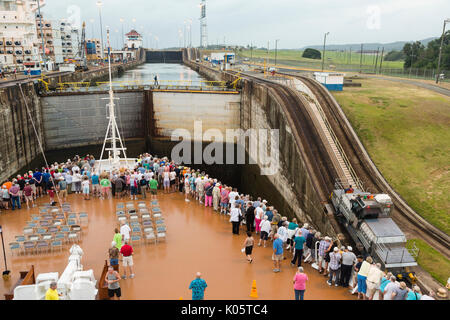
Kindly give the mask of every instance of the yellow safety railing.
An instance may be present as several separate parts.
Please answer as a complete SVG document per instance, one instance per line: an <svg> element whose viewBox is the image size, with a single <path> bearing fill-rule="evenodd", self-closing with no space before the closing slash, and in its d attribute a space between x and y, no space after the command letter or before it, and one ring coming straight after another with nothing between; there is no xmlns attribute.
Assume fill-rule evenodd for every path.
<svg viewBox="0 0 450 320"><path fill-rule="evenodd" d="M63 91L68 89L77 90L81 89L82 88L89 88L90 84L90 82L65 82L61 83L57 83L57 90L59 91Z"/></svg>
<svg viewBox="0 0 450 320"><path fill-rule="evenodd" d="M182 88L189 89L196 87L207 88L211 89L215 87L216 88L227 88L227 83L224 81L211 81L201 80L197 81L189 80L159 80L156 82L152 81L134 80L125 80L123 81L113 81L112 84L113 88L133 88L137 87L141 88L146 87L153 87L171 89L178 89ZM61 91L75 91L85 89L109 86L109 81L100 81L95 83L85 82L70 82L58 83L57 91Z"/></svg>

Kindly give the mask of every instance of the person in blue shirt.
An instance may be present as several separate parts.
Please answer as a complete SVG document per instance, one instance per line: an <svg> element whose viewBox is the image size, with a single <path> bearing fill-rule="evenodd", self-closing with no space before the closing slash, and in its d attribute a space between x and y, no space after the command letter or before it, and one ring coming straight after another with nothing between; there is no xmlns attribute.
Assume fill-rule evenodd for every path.
<svg viewBox="0 0 450 320"><path fill-rule="evenodd" d="M272 221L273 217L274 216L272 211L268 210L266 210L265 212L266 213L264 214L268 216L268 220L271 221Z"/></svg>
<svg viewBox="0 0 450 320"><path fill-rule="evenodd" d="M44 190L44 192L46 192L48 188L51 176L48 170L43 170L42 177L42 186Z"/></svg>
<svg viewBox="0 0 450 320"><path fill-rule="evenodd" d="M89 180L91 177L91 173L88 168L85 168L84 173L81 175L84 175L88 177Z"/></svg>
<svg viewBox="0 0 450 320"><path fill-rule="evenodd" d="M421 296L420 286L419 288L416 284L410 292L409 290L406 300L421 300L422 294Z"/></svg>
<svg viewBox="0 0 450 320"><path fill-rule="evenodd" d="M204 293L206 289L207 285L206 281L203 279L201 279L201 273L197 271L196 278L189 284L189 289L192 290L192 300L204 300Z"/></svg>
<svg viewBox="0 0 450 320"><path fill-rule="evenodd" d="M294 239L295 251L293 259L291 262L291 266L295 266L296 261L298 260L298 267L301 267L301 259L302 261L304 242L305 244L306 240L302 235L302 233L300 230L297 235Z"/></svg>
<svg viewBox="0 0 450 320"><path fill-rule="evenodd" d="M380 294L380 300L383 300L383 296L384 290L386 286L390 281L390 276L391 278L392 274L393 273L389 272L387 274L382 277L380 284L379 292Z"/></svg>
<svg viewBox="0 0 450 320"><path fill-rule="evenodd" d="M275 234L274 237L273 246L273 250L272 259L274 262L274 267L273 271L276 272L280 272L281 270L281 260L283 260L283 241L280 239L278 234Z"/></svg>
<svg viewBox="0 0 450 320"><path fill-rule="evenodd" d="M40 172L36 167L34 174L33 172L33 176L36 182L36 195L40 197L41 196L43 195L42 190L42 172Z"/></svg>
<svg viewBox="0 0 450 320"><path fill-rule="evenodd" d="M244 208L245 203L243 199L242 198L243 195L241 195L238 200L235 200L235 205L238 204L242 207L240 208Z"/></svg>
<svg viewBox="0 0 450 320"><path fill-rule="evenodd" d="M96 196L100 197L101 191L99 181L99 175L95 172L94 172L91 177L92 187L92 192L94 197Z"/></svg>

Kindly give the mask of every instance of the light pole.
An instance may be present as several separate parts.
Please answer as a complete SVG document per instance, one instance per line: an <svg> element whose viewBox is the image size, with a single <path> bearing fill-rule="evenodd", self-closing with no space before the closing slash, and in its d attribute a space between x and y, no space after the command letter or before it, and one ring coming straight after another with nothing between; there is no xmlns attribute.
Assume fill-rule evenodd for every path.
<svg viewBox="0 0 450 320"><path fill-rule="evenodd" d="M445 19L447 20L444 20L443 30L440 47L439 54L437 71L436 80L436 84L438 84L440 79L440 66L442 54L442 50L445 33L446 23L450 23L450 19Z"/></svg>
<svg viewBox="0 0 450 320"><path fill-rule="evenodd" d="M119 45L119 36L118 34L119 30L117 29L115 29L116 36L116 40L117 50L120 50Z"/></svg>
<svg viewBox="0 0 450 320"><path fill-rule="evenodd" d="M192 45L192 19L186 19L184 22L184 29L185 47L191 47Z"/></svg>
<svg viewBox="0 0 450 320"><path fill-rule="evenodd" d="M104 55L103 38L102 22L101 9L101 8L103 4L101 0L98 0L96 4L99 9L100 28L101 34L101 53L102 63L104 59Z"/></svg>
<svg viewBox="0 0 450 320"><path fill-rule="evenodd" d="M326 38L329 33L330 32L328 32L324 34L324 39L323 52L322 63L322 67L321 69L323 73L324 68L325 54Z"/></svg>
<svg viewBox="0 0 450 320"><path fill-rule="evenodd" d="M184 44L184 48L186 48L186 31L187 25L186 27L187 22L186 19L183 23L183 34L184 34L183 38Z"/></svg>
<svg viewBox="0 0 450 320"><path fill-rule="evenodd" d="M95 20L93 19L88 20L90 21L92 29L92 39L94 39L94 24Z"/></svg>
<svg viewBox="0 0 450 320"><path fill-rule="evenodd" d="M275 44L275 67L277 64L277 46L279 39L276 39Z"/></svg>
<svg viewBox="0 0 450 320"><path fill-rule="evenodd" d="M126 21L122 18L120 18L120 20L122 28L122 45L121 49L123 48L125 43L124 38L124 21Z"/></svg>

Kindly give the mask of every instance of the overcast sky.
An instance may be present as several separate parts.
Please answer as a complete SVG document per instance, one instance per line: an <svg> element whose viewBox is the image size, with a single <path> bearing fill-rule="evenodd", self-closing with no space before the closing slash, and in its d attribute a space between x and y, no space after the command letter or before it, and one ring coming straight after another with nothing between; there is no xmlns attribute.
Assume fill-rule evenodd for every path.
<svg viewBox="0 0 450 320"><path fill-rule="evenodd" d="M275 39L279 39L278 48L298 48L310 45L320 45L323 41L323 34L328 31L327 44L339 44L369 42L386 42L417 40L440 35L442 31L443 20L450 17L450 0L257 0L207 0L208 44L224 43L231 44L247 45L251 42L259 47L266 46L270 39L270 48L274 47ZM192 41L194 46L198 46L200 29L199 18L200 13L199 0L103 0L102 17L104 27L111 26L112 43L114 47L121 38L121 18L125 19L124 32L133 27L145 35L145 46L155 46L155 36L159 37L159 48L176 46L180 43L179 30L183 30L185 20L192 19ZM87 21L87 36L100 37L99 15L95 0L46 0L46 5L42 10L45 15L53 19L70 17L74 21ZM137 19L134 24L131 19Z"/></svg>

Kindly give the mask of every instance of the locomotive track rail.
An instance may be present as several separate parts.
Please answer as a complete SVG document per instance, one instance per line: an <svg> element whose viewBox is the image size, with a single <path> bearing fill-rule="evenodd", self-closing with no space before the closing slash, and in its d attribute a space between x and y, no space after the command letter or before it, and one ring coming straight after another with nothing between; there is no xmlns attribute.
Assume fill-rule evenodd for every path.
<svg viewBox="0 0 450 320"><path fill-rule="evenodd" d="M246 78L267 88L276 98L279 102L281 107L285 109L287 118L294 137L304 160L306 169L310 176L322 203L327 203L329 199L329 195L333 189L334 183L334 178L337 174L331 158L314 124L312 119L305 106L306 102L304 98L298 91L286 86L281 85L272 81L246 74L241 74ZM327 214L330 218L330 222L337 233L345 233L345 230L336 220L333 215ZM323 208L315 208L321 214L323 214ZM232 71L228 71L229 74L236 75L237 73Z"/></svg>
<svg viewBox="0 0 450 320"><path fill-rule="evenodd" d="M318 82L310 78L303 76L288 74L303 81L316 97L325 113L349 160L358 177L363 183L367 190L371 192L381 192L389 194L394 202L393 218L409 236L422 239L427 242L449 259L450 237L444 232L432 225L413 210L395 191L384 178L370 158L368 154L349 122L340 106L331 94Z"/></svg>
<svg viewBox="0 0 450 320"><path fill-rule="evenodd" d="M349 162L352 169L367 191L375 193L388 193L394 202L394 209L392 213L392 218L410 238L421 238L446 257L450 259L450 236L432 225L413 210L387 182L374 164L349 122L340 106L328 90L315 80L308 77L289 73L280 73L285 75L299 79L308 87L315 96L321 107ZM319 177L315 182L319 184L321 192L328 192L327 199L334 186L334 177L339 177L330 160L330 156L325 154L326 150L316 129L312 124L312 120L303 106L304 102L298 97L301 95L297 89L246 73L240 73L242 77L249 78L258 83L262 83L273 91L285 105L294 125L293 129L302 143L312 150L302 150ZM237 75L234 71L228 72Z"/></svg>

